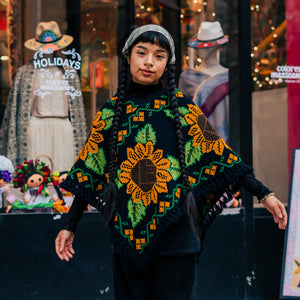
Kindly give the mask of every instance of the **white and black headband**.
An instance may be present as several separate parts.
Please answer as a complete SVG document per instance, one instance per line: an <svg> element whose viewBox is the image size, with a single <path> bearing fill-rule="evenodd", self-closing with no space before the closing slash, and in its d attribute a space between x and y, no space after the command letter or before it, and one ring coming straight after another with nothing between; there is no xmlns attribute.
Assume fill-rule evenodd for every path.
<svg viewBox="0 0 300 300"><path fill-rule="evenodd" d="M136 39L139 36L145 32L150 31L158 32L162 34L168 41L170 46L171 54L170 60L170 64L175 64L175 48L173 39L169 32L162 27L158 25L152 24L148 24L150 25L145 25L134 29L126 41L126 42L122 50L122 55L126 56L128 50L133 43Z"/></svg>

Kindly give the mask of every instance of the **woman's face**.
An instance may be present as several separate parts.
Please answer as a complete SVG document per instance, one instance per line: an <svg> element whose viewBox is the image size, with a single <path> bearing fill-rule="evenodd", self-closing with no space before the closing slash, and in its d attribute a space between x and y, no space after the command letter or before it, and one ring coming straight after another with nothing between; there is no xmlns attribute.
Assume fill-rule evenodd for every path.
<svg viewBox="0 0 300 300"><path fill-rule="evenodd" d="M35 174L31 176L30 177L27 181L27 184L29 188L37 187L42 184L43 180L43 177L42 176L38 174Z"/></svg>
<svg viewBox="0 0 300 300"><path fill-rule="evenodd" d="M128 62L130 66L130 70L134 82L145 85L150 85L157 84L162 76L166 68L168 60L168 51L158 45L149 43L139 42L132 49L130 57L128 57Z"/></svg>

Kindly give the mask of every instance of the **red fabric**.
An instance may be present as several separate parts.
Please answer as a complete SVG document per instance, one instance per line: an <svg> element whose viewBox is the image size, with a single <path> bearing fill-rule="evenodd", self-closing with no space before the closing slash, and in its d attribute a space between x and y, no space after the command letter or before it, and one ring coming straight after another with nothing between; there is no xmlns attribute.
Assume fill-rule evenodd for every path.
<svg viewBox="0 0 300 300"><path fill-rule="evenodd" d="M286 44L287 48L287 65L292 66L300 66L300 20L299 16L300 8L300 0L286 0L287 38ZM290 170L292 155L293 148L300 148L300 83L287 83L288 95L288 140L289 166L289 170Z"/></svg>
<svg viewBox="0 0 300 300"><path fill-rule="evenodd" d="M0 11L0 29L1 31L5 31L7 26L6 15L6 11Z"/></svg>

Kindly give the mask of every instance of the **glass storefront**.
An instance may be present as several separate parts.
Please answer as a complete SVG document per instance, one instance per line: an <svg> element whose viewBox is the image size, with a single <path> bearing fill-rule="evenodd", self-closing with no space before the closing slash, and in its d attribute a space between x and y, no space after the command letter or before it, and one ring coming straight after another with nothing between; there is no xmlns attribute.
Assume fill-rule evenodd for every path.
<svg viewBox="0 0 300 300"><path fill-rule="evenodd" d="M285 0L263 0L263 1L251 0L251 37L252 83L253 135L253 164L257 177L268 186L272 187L279 198L286 203L288 199L288 186L289 182L288 163L288 85L287 80L281 76L282 70L287 64L287 41Z"/></svg>
<svg viewBox="0 0 300 300"><path fill-rule="evenodd" d="M241 102L239 87L240 74L239 69L239 4L237 0L227 1L183 0L179 1L133 0L129 1L119 0L36 0L0 0L0 82L1 86L0 123L4 124L9 119L4 117L5 107L12 107L21 101L18 97L22 92L15 87L31 86L31 90L27 91L20 99L39 103L38 97L50 98L54 91L64 99L65 106L61 107L63 114L57 116L58 105L50 117L64 117L78 126L73 130L73 140L67 145L74 145L73 153L86 135L84 127L89 128L98 110L106 100L116 92L118 83L118 48L120 40L132 27L152 23L163 25L174 37L176 48L176 59L177 81L180 89L193 98L202 109L207 111L209 119L228 143L238 152L239 140L232 129L236 124L232 112ZM287 202L288 188L288 99L289 83L278 75L287 64L285 0L251 0L251 38L253 121L253 162L257 177L267 185L273 188L280 199ZM36 26L41 22L56 21L63 37L71 36L74 41L68 41L52 53L43 53L39 58L36 50L23 45L30 40L39 39ZM16 114L14 120L18 129L11 144L7 143L7 148L14 149L13 164L24 162L25 153L33 148L34 140L23 140L27 135L32 116L37 117L38 110L21 107L15 110L28 121L21 123ZM40 157L49 167L51 173L66 171L67 167L58 167L59 163L51 153L47 153L38 148L29 159ZM25 72L26 66L38 60L42 63L47 60L52 68L38 73L44 78L34 79L35 68ZM66 73L66 69L77 64L81 65L71 79L71 73ZM217 102L210 106L205 101L217 95ZM56 138L50 144L62 144L68 142L61 136L63 143ZM41 128L41 123L34 123L37 128ZM12 123L9 123L8 130L12 131ZM19 84L12 84L17 77ZM23 195L18 187L17 195ZM14 100L10 99L10 94L15 96ZM55 173L55 181L60 175ZM56 81L59 87L53 87ZM194 84L189 85L195 79Z"/></svg>
<svg viewBox="0 0 300 300"><path fill-rule="evenodd" d="M80 50L82 58L81 79L83 95L85 99L90 101L90 107L86 107L88 123L90 124L96 114L97 109L99 109L107 99L113 96L117 89L118 60L117 57L117 35L118 13L118 1L96 1L82 0L80 11Z"/></svg>

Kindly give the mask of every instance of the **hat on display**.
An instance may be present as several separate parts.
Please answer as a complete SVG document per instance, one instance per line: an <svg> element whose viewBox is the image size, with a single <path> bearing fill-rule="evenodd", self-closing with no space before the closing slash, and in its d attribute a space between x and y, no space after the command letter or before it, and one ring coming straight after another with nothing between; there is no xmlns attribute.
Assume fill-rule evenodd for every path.
<svg viewBox="0 0 300 300"><path fill-rule="evenodd" d="M228 43L228 36L225 36L223 32L222 28L219 22L218 21L212 22L207 22L205 21L201 23L196 37L193 38L188 42L188 46L192 48L209 48L214 47L221 46Z"/></svg>
<svg viewBox="0 0 300 300"><path fill-rule="evenodd" d="M10 171L8 172L12 173L14 172L14 168L12 164L11 160L6 157L2 155L0 155L0 172L3 171Z"/></svg>
<svg viewBox="0 0 300 300"><path fill-rule="evenodd" d="M49 22L41 22L37 25L35 38L30 39L25 42L25 47L32 50L37 51L44 51L50 49L56 51L64 48L71 44L73 40L73 37L68 35L62 35L59 28L58 24L54 20Z"/></svg>

